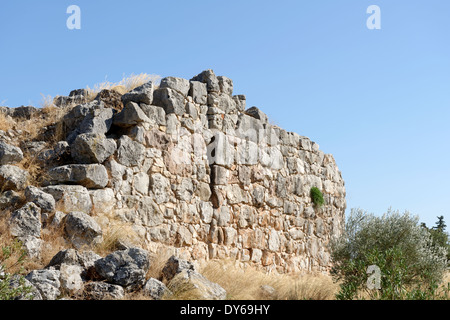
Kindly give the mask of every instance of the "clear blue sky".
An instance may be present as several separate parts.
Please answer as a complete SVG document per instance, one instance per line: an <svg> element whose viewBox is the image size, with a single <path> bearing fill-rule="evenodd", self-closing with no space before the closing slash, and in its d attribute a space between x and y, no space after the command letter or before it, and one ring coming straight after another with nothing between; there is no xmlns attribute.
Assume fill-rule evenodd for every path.
<svg viewBox="0 0 450 320"><path fill-rule="evenodd" d="M22 105L39 105L42 95L67 95L72 89L83 88L106 80L116 82L124 75L146 73L189 78L210 67L219 75L227 76L234 80L236 94L245 94L249 106L257 106L268 114L273 122L286 129L309 137L318 143L324 152L333 154L346 182L348 208L360 207L380 215L390 207L401 211L408 210L429 225L433 225L438 215L443 215L450 226L450 1L362 0L267 1L259 0L125 1L85 0L33 1L2 1L0 9L0 104L16 107ZM81 30L70 30L66 28L67 6L75 4L81 8ZM366 28L367 7L374 4L381 8L381 30L370 30Z"/></svg>

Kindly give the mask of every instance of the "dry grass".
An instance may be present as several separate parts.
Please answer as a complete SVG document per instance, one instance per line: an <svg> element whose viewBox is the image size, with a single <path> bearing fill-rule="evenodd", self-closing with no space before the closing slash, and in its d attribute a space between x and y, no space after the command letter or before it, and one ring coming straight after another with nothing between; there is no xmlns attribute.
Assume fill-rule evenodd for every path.
<svg viewBox="0 0 450 320"><path fill-rule="evenodd" d="M161 78L159 75L142 73L137 75L133 74L129 76L125 77L119 82L115 83L107 81L94 85L91 89L88 85L86 88L88 91L88 101L93 101L99 92L105 89L110 90L114 90L120 93L120 94L124 94L150 81L156 84L158 84Z"/></svg>
<svg viewBox="0 0 450 320"><path fill-rule="evenodd" d="M15 123L13 119L12 118L7 116L2 112L0 112L0 130L6 132L14 127Z"/></svg>
<svg viewBox="0 0 450 320"><path fill-rule="evenodd" d="M332 279L328 276L320 274L277 274L273 273L269 274L259 270L254 269L250 266L243 270L239 268L229 261L223 261L213 260L206 263L200 272L211 281L215 282L222 286L228 293L229 299L234 300L330 300L335 299L335 294L339 287L333 283ZM276 290L273 294L269 294L260 288L266 284Z"/></svg>

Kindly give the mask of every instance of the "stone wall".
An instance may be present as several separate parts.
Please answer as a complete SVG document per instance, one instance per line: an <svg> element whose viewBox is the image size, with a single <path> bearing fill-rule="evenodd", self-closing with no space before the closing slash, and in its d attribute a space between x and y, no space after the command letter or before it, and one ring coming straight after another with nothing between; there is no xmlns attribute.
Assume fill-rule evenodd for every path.
<svg viewBox="0 0 450 320"><path fill-rule="evenodd" d="M229 78L215 75L212 70L206 70L190 80L172 77L163 78L160 84L147 83L122 96L104 91L92 102L85 101L83 89L74 91L67 97L57 97L54 102L62 105L68 101L81 103L70 110L62 120L66 139L49 148L39 149L39 159L50 166L47 177L40 190L53 196L57 204L55 218L77 210L92 215L103 228L116 221L127 222L149 248L160 251L161 245L176 249L178 255L188 260L201 260L219 258L231 258L243 263L281 272L310 271L329 271L330 257L326 246L330 239L340 233L343 227L346 204L344 182L332 155L322 152L317 144L306 137L282 129L270 123L267 116L256 107L246 109L245 95L233 95L233 82ZM323 192L325 203L322 207L314 206L310 196L310 188L316 186Z"/></svg>

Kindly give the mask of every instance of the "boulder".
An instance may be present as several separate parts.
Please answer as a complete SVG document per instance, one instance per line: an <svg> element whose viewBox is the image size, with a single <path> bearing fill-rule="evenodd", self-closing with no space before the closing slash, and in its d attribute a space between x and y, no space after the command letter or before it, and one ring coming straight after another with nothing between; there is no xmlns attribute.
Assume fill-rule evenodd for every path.
<svg viewBox="0 0 450 320"><path fill-rule="evenodd" d="M169 88L178 92L184 96L188 96L188 95L190 88L190 84L188 80L182 78L172 77L167 77L162 79L160 84L160 88Z"/></svg>
<svg viewBox="0 0 450 320"><path fill-rule="evenodd" d="M145 155L145 147L141 144L132 140L129 136L123 135L118 141L117 157L117 161L121 164L128 167L135 166L139 165L144 159Z"/></svg>
<svg viewBox="0 0 450 320"><path fill-rule="evenodd" d="M76 185L55 185L42 188L43 191L52 195L57 203L58 210L66 213L74 211L80 211L86 213L90 213L92 207L92 203L91 198L88 191L85 187Z"/></svg>
<svg viewBox="0 0 450 320"><path fill-rule="evenodd" d="M148 104L148 105L152 104L153 100L153 94L154 86L152 82L150 81L136 88L129 92L122 95L122 102L125 107L131 100L131 102Z"/></svg>
<svg viewBox="0 0 450 320"><path fill-rule="evenodd" d="M185 107L186 103L185 96L177 91L170 88L160 88L154 91L154 104L163 108L167 114L176 113L174 114L182 116L185 112Z"/></svg>
<svg viewBox="0 0 450 320"><path fill-rule="evenodd" d="M207 102L207 87L206 83L204 83L197 81L190 81L190 85L189 96L193 97L194 102L201 105L205 105Z"/></svg>
<svg viewBox="0 0 450 320"><path fill-rule="evenodd" d="M166 263L162 271L162 274L164 278L168 281L172 280L175 276L183 271L187 270L191 271L195 271L195 268L193 264L189 261L181 259L175 256L171 256L167 262Z"/></svg>
<svg viewBox="0 0 450 320"><path fill-rule="evenodd" d="M83 164L98 163L102 163L112 155L113 155L117 148L117 145L114 139L108 139L104 134L94 133L85 133L77 136L74 142L71 147L72 151L71 154L74 160L78 163Z"/></svg>
<svg viewBox="0 0 450 320"><path fill-rule="evenodd" d="M191 299L193 298L197 300L225 300L227 296L226 291L219 284L211 282L205 277L201 274L195 271L191 270L184 270L177 274L176 274L168 284L168 289L176 295L180 295L187 294Z"/></svg>
<svg viewBox="0 0 450 320"><path fill-rule="evenodd" d="M219 82L220 91L225 94L231 96L233 93L233 83L232 79L228 78L224 76L218 76L217 78Z"/></svg>
<svg viewBox="0 0 450 320"><path fill-rule="evenodd" d="M84 285L84 295L86 300L120 300L124 298L124 290L121 286L107 283L103 282L91 282Z"/></svg>
<svg viewBox="0 0 450 320"><path fill-rule="evenodd" d="M213 70L209 69L202 72L196 76L191 79L191 81L198 81L206 84L208 93L211 92L220 92L220 87L219 80L216 75L215 75Z"/></svg>
<svg viewBox="0 0 450 320"><path fill-rule="evenodd" d="M120 127L126 128L134 126L142 122L149 122L149 119L139 106L139 105L135 103L130 101L125 106L121 112L115 115L113 120L113 124Z"/></svg>
<svg viewBox="0 0 450 320"><path fill-rule="evenodd" d="M138 288L145 284L145 277L150 265L149 260L149 254L147 251L140 248L133 247L123 250L115 251L104 258L100 259L95 262L95 267L98 274L106 279L109 283L120 285L124 287Z"/></svg>
<svg viewBox="0 0 450 320"><path fill-rule="evenodd" d="M12 212L9 222L11 235L17 237L21 237L32 236L38 238L40 237L42 224L41 223L41 209L31 202L29 202L19 209Z"/></svg>
<svg viewBox="0 0 450 320"><path fill-rule="evenodd" d="M0 165L0 189L4 191L12 190L19 191L25 189L28 179L29 175L27 171L15 166L11 165Z"/></svg>
<svg viewBox="0 0 450 320"><path fill-rule="evenodd" d="M165 111L162 107L153 105L142 104L141 102L140 107L141 109L144 113L149 119L150 123L154 122L158 125L166 125L166 115Z"/></svg>
<svg viewBox="0 0 450 320"><path fill-rule="evenodd" d="M81 276L83 280L88 280L90 276L95 268L95 261L101 259L102 257L92 251L80 251L73 249L66 249L58 252L51 260L45 268L53 268L60 271L61 266L65 265L69 265L76 266L81 268L80 276Z"/></svg>
<svg viewBox="0 0 450 320"><path fill-rule="evenodd" d="M236 107L239 112L244 112L244 111L246 107L246 96L244 95L236 95L234 96L233 97L234 102L235 100Z"/></svg>
<svg viewBox="0 0 450 320"><path fill-rule="evenodd" d="M169 296L172 294L165 284L158 280L153 278L150 278L145 284L143 288L142 287L142 292L145 296L149 296L150 297L154 300L160 300L165 296Z"/></svg>
<svg viewBox="0 0 450 320"><path fill-rule="evenodd" d="M259 120L263 123L267 123L268 121L268 116L259 109L257 107L253 106L245 111L245 115L246 114L254 118Z"/></svg>
<svg viewBox="0 0 450 320"><path fill-rule="evenodd" d="M61 291L70 294L77 294L83 290L84 282L82 278L83 269L81 266L69 264L62 264L59 269L60 273L60 277Z"/></svg>
<svg viewBox="0 0 450 320"><path fill-rule="evenodd" d="M22 293L15 297L14 300L42 300L42 297L39 291L30 281L23 277L18 275L13 275L11 279L9 284L10 288L15 289L24 288L28 288L27 292L26 293Z"/></svg>
<svg viewBox="0 0 450 320"><path fill-rule="evenodd" d="M41 295L44 300L56 300L61 294L60 288L61 284L59 279L60 277L60 271L51 269L46 269L42 270L34 270L29 273L25 278L33 284L37 289Z"/></svg>
<svg viewBox="0 0 450 320"><path fill-rule="evenodd" d="M18 147L13 146L8 144L3 141L0 141L0 165L11 164L13 164L19 162L23 159L23 155L22 150Z"/></svg>
<svg viewBox="0 0 450 320"><path fill-rule="evenodd" d="M105 187L108 183L109 179L108 174L106 169L103 165L97 164L72 164L58 167L51 169L48 173L50 179L50 183L57 184L78 184L90 189L100 189Z"/></svg>
<svg viewBox="0 0 450 320"><path fill-rule="evenodd" d="M55 205L56 203L52 195L47 193L36 187L32 186L28 186L25 190L25 195L27 202L32 202L38 206L41 210L42 213L51 213L55 211Z"/></svg>
<svg viewBox="0 0 450 320"><path fill-rule="evenodd" d="M65 231L68 237L74 246L78 249L86 245L87 246L94 245L99 243L103 240L102 234L102 230L98 223L90 216L82 212L70 212L65 218Z"/></svg>

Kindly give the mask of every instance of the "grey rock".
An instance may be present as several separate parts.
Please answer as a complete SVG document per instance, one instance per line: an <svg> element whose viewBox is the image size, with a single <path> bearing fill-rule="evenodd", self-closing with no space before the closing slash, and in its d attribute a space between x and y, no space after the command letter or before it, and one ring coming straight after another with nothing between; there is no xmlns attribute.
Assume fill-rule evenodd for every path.
<svg viewBox="0 0 450 320"><path fill-rule="evenodd" d="M58 270L64 265L71 265L76 266L81 268L80 275L84 281L89 279L89 275L95 268L95 261L101 259L102 257L92 251L80 251L73 249L66 249L58 252L51 260L45 268L53 268Z"/></svg>
<svg viewBox="0 0 450 320"><path fill-rule="evenodd" d="M44 241L34 236L23 236L18 238L21 242L25 250L28 257L29 258L36 259L40 259L42 250L42 245Z"/></svg>
<svg viewBox="0 0 450 320"><path fill-rule="evenodd" d="M62 264L59 269L60 273L60 277L61 291L66 293L73 294L79 293L83 290L84 282L81 276L84 270L81 266L70 264Z"/></svg>
<svg viewBox="0 0 450 320"><path fill-rule="evenodd" d="M94 245L100 243L102 240L102 232L101 228L95 220L90 216L82 212L71 212L66 216L65 221L65 231L69 239L75 247L78 249L84 246Z"/></svg>
<svg viewBox="0 0 450 320"><path fill-rule="evenodd" d="M104 110L105 114L102 114L102 119L97 119L96 122L97 126L96 131L102 131L102 133L106 133L109 129L112 123L112 109L105 109L103 103L96 100L89 103L78 105L71 109L62 119L65 131L68 133L68 137L67 141L71 144L78 134L88 132L82 132L77 128L81 126L82 121L84 123L83 127L86 131L90 126L91 122L96 118L94 111L97 110ZM111 116L109 119L109 115Z"/></svg>
<svg viewBox="0 0 450 320"><path fill-rule="evenodd" d="M190 270L183 270L183 271L174 276L174 277L168 284L168 289L175 293L178 292L189 292L189 297L194 297L198 300L225 300L227 295L226 291L218 284L210 281L198 272Z"/></svg>
<svg viewBox="0 0 450 320"><path fill-rule="evenodd" d="M211 202L201 202L200 205L200 213L202 221L206 224L207 224L211 223L213 216L214 210L212 205Z"/></svg>
<svg viewBox="0 0 450 320"><path fill-rule="evenodd" d="M257 207L262 207L264 204L264 198L265 188L261 186L257 185L256 184L253 188L252 193L252 198L253 204Z"/></svg>
<svg viewBox="0 0 450 320"><path fill-rule="evenodd" d="M41 300L43 299L39 291L30 281L23 277L18 275L14 275L11 280L9 286L14 289L25 288L29 288L30 291L26 293L27 294L22 293L15 297L14 300Z"/></svg>
<svg viewBox="0 0 450 320"><path fill-rule="evenodd" d="M183 178L180 184L176 186L175 193L178 199L182 201L190 201L192 198L194 191L193 182L192 184L192 179L187 178Z"/></svg>
<svg viewBox="0 0 450 320"><path fill-rule="evenodd" d="M251 141L258 143L257 138L260 130L264 129L262 121L246 114L240 114L237 123L236 128L238 135L238 136L243 137L250 138L250 142Z"/></svg>
<svg viewBox="0 0 450 320"><path fill-rule="evenodd" d="M220 87L219 80L216 75L215 75L213 70L209 69L202 72L196 76L191 79L191 81L198 81L206 84L208 93L211 92L220 92Z"/></svg>
<svg viewBox="0 0 450 320"><path fill-rule="evenodd" d="M204 83L197 81L190 81L190 87L189 94L193 99L195 103L203 105L207 103L207 96L208 92L207 91L207 87L206 83Z"/></svg>
<svg viewBox="0 0 450 320"><path fill-rule="evenodd" d="M151 105L153 101L153 94L154 86L152 82L151 81L149 82L144 84L123 95L122 98L123 105L126 106L128 102L142 103L146 104Z"/></svg>
<svg viewBox="0 0 450 320"><path fill-rule="evenodd" d="M0 165L0 185L3 191L13 190L18 191L25 189L28 179L29 175L27 171L15 166L11 165Z"/></svg>
<svg viewBox="0 0 450 320"><path fill-rule="evenodd" d="M149 119L150 122L154 121L157 125L166 125L166 114L165 110L161 107L159 106L143 104L141 102L140 107L141 109L144 113Z"/></svg>
<svg viewBox="0 0 450 320"><path fill-rule="evenodd" d="M34 270L29 273L25 278L32 283L37 289L41 295L44 300L55 300L61 295L60 286L61 286L59 278L60 278L60 271L48 269L42 270Z"/></svg>
<svg viewBox="0 0 450 320"><path fill-rule="evenodd" d="M259 109L257 107L253 106L245 111L245 115L246 114L254 118L259 120L263 123L267 123L268 121L268 116Z"/></svg>
<svg viewBox="0 0 450 320"><path fill-rule="evenodd" d="M154 196L156 203L160 204L168 201L170 197L171 192L169 180L162 175L158 173L151 175L151 182L150 186Z"/></svg>
<svg viewBox="0 0 450 320"><path fill-rule="evenodd" d="M82 121L79 126L77 132L81 134L84 133L89 133L106 134L110 129L113 122L114 110L111 108L106 108L102 102L99 102L99 108L92 109Z"/></svg>
<svg viewBox="0 0 450 320"><path fill-rule="evenodd" d="M144 160L145 154L145 147L141 144L132 140L129 136L124 135L118 140L117 159L120 164L127 166L136 166L140 164Z"/></svg>
<svg viewBox="0 0 450 320"><path fill-rule="evenodd" d="M145 277L150 265L149 262L149 253L145 250L136 247L120 251L115 251L104 258L100 259L95 262L95 267L99 275L105 278L108 282L126 287L137 288L141 286L145 283Z"/></svg>
<svg viewBox="0 0 450 320"><path fill-rule="evenodd" d="M160 300L165 296L169 296L172 294L165 284L158 280L153 278L150 278L145 284L143 288L142 289L143 294L150 297L155 300Z"/></svg>
<svg viewBox="0 0 450 320"><path fill-rule="evenodd" d="M84 285L84 292L86 300L120 300L124 298L125 290L119 285L111 284L103 282L91 282Z"/></svg>
<svg viewBox="0 0 450 320"><path fill-rule="evenodd" d="M29 202L19 209L14 211L11 215L9 223L10 225L10 231L11 235L18 237L32 236L39 238L41 234L41 209L31 202Z"/></svg>
<svg viewBox="0 0 450 320"><path fill-rule="evenodd" d="M162 79L161 78L160 88L169 88L174 90L180 93L184 96L187 96L189 92L190 88L190 84L188 80L182 78L172 77L166 77Z"/></svg>
<svg viewBox="0 0 450 320"><path fill-rule="evenodd" d="M88 191L85 187L76 185L58 185L54 186L50 186L42 188L43 191L52 195L59 206L59 210L66 213L74 211L81 211L87 213L91 211L92 207L92 203L91 198Z"/></svg>
<svg viewBox="0 0 450 320"><path fill-rule="evenodd" d="M17 192L12 190L8 190L0 194L0 210L3 210L9 208L13 208L22 200L21 195Z"/></svg>
<svg viewBox="0 0 450 320"><path fill-rule="evenodd" d="M109 179L108 174L106 169L103 165L97 164L72 164L51 169L48 173L51 183L56 184L78 184L91 189L100 189L105 187L108 183Z"/></svg>
<svg viewBox="0 0 450 320"><path fill-rule="evenodd" d="M74 160L78 163L82 164L97 163L102 163L112 155L113 155L117 148L117 145L114 139L109 139L103 134L93 133L79 134L72 145L72 156Z"/></svg>
<svg viewBox="0 0 450 320"><path fill-rule="evenodd" d="M174 113L178 115L183 115L185 112L186 98L179 92L169 88L160 88L154 91L154 105L160 106L165 110L166 114Z"/></svg>
<svg viewBox="0 0 450 320"><path fill-rule="evenodd" d="M233 97L234 102L235 100L236 107L239 112L244 112L244 111L246 107L246 96L244 95L236 95L234 96Z"/></svg>
<svg viewBox="0 0 450 320"><path fill-rule="evenodd" d="M161 210L152 197L139 195L135 196L123 196L123 201L124 205L127 209L125 214L126 220L132 223L140 225L147 227L152 227L161 225L163 221L163 214Z"/></svg>
<svg viewBox="0 0 450 320"><path fill-rule="evenodd" d="M126 128L137 125L142 122L149 122L149 119L139 106L137 103L132 102L128 102L122 110L121 112L115 115L113 120L113 124L117 126Z"/></svg>
<svg viewBox="0 0 450 320"><path fill-rule="evenodd" d="M49 194L36 187L32 186L28 186L25 190L25 195L27 202L32 202L38 206L41 210L42 213L51 213L55 211L55 205L56 203L52 195Z"/></svg>
<svg viewBox="0 0 450 320"><path fill-rule="evenodd" d="M162 270L162 274L165 279L169 281L173 279L176 275L182 272L187 270L192 271L196 271L194 265L189 261L182 259L179 258L175 256L171 256L166 263L163 269Z"/></svg>
<svg viewBox="0 0 450 320"><path fill-rule="evenodd" d="M218 76L217 78L219 82L220 91L223 93L231 96L233 93L233 82L231 79L224 76Z"/></svg>
<svg viewBox="0 0 450 320"><path fill-rule="evenodd" d="M19 162L23 159L23 155L22 150L18 147L13 146L8 144L3 141L0 141L0 165L11 164L13 164Z"/></svg>

